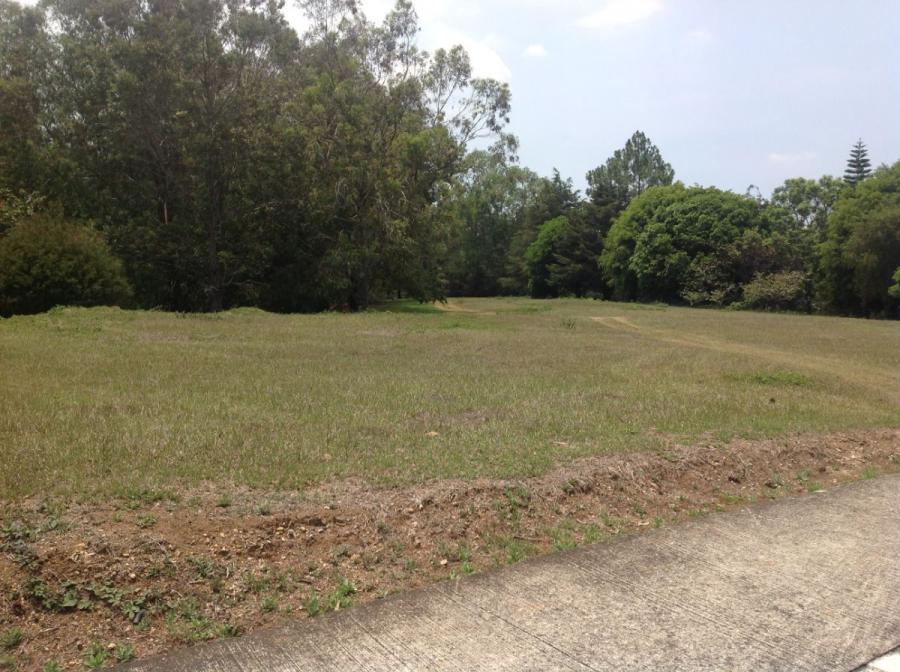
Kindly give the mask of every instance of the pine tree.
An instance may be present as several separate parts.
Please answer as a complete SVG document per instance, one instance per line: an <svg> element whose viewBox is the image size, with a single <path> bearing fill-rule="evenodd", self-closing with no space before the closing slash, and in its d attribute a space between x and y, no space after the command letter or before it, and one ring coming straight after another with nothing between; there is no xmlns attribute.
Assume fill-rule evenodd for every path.
<svg viewBox="0 0 900 672"><path fill-rule="evenodd" d="M847 164L847 168L844 175L844 181L849 184L855 185L862 181L871 175L871 163L868 157L867 149L861 138L853 147Z"/></svg>

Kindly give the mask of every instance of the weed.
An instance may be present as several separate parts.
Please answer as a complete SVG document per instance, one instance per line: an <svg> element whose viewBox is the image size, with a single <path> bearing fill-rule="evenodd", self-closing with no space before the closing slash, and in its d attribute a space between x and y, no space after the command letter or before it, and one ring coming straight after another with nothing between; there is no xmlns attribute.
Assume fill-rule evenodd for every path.
<svg viewBox="0 0 900 672"><path fill-rule="evenodd" d="M601 541L604 535L600 528L594 524L589 524L584 527L583 533L584 537L584 543L588 545Z"/></svg>
<svg viewBox="0 0 900 672"><path fill-rule="evenodd" d="M330 556L330 561L334 566L340 564L341 560L350 557L351 553L350 545L342 544L332 549Z"/></svg>
<svg viewBox="0 0 900 672"><path fill-rule="evenodd" d="M95 642L91 644L84 660L84 667L90 670L99 669L104 666L108 658L108 654L100 642Z"/></svg>
<svg viewBox="0 0 900 672"><path fill-rule="evenodd" d="M728 504L737 504L741 503L746 499L740 495L735 495L727 493L722 493L720 496L723 501Z"/></svg>
<svg viewBox="0 0 900 672"><path fill-rule="evenodd" d="M505 554L505 559L507 564L515 564L527 558L532 550L530 544L521 540L509 537L505 539L503 543Z"/></svg>
<svg viewBox="0 0 900 672"><path fill-rule="evenodd" d="M808 492L813 493L824 491L824 487L818 483L810 481L806 483L806 488Z"/></svg>
<svg viewBox="0 0 900 672"><path fill-rule="evenodd" d="M269 613L273 612L277 610L278 606L277 600L271 596L266 596L260 603L260 611L263 613Z"/></svg>
<svg viewBox="0 0 900 672"><path fill-rule="evenodd" d="M113 654L116 661L120 663L125 663L135 658L135 651L133 645L129 644L120 644L116 644Z"/></svg>
<svg viewBox="0 0 900 672"><path fill-rule="evenodd" d="M13 649L20 645L24 637L22 630L17 627L12 627L4 632L0 637L0 648L8 651Z"/></svg>
<svg viewBox="0 0 900 672"><path fill-rule="evenodd" d="M189 556L187 559L188 564L192 566L198 578L209 579L215 576L218 572L217 565L209 558L205 556Z"/></svg>
<svg viewBox="0 0 900 672"><path fill-rule="evenodd" d="M149 514L137 516L135 523L139 528L143 529L147 529L153 527L157 522L157 518L154 516Z"/></svg>
<svg viewBox="0 0 900 672"><path fill-rule="evenodd" d="M624 527L624 520L607 512L602 512L599 514L602 522L608 529L612 530L615 535Z"/></svg>
<svg viewBox="0 0 900 672"><path fill-rule="evenodd" d="M663 518L656 516L653 521L651 525L653 529L658 529L662 527L663 527L665 522Z"/></svg>
<svg viewBox="0 0 900 672"><path fill-rule="evenodd" d="M42 668L42 672L62 672L63 669L60 664L56 661L47 661Z"/></svg>
<svg viewBox="0 0 900 672"><path fill-rule="evenodd" d="M561 324L563 328L570 331L574 331L577 327L577 323L575 319L570 317L566 317L561 320Z"/></svg>
<svg viewBox="0 0 900 672"><path fill-rule="evenodd" d="M232 504L232 498L227 494L223 493L217 498L216 502L216 506L220 508L229 508Z"/></svg>
<svg viewBox="0 0 900 672"><path fill-rule="evenodd" d="M571 550L577 547L578 543L573 533L573 524L569 521L565 521L559 525L550 529L549 532L554 550L558 552L563 551Z"/></svg>
<svg viewBox="0 0 900 672"><path fill-rule="evenodd" d="M321 612L319 601L317 596L311 595L304 600L303 607L308 616L313 617L318 616Z"/></svg>
<svg viewBox="0 0 900 672"><path fill-rule="evenodd" d="M870 480L876 478L879 474L879 470L875 467L868 467L861 472L860 477L863 480Z"/></svg>
<svg viewBox="0 0 900 672"><path fill-rule="evenodd" d="M356 591L355 586L346 579L342 579L333 593L328 598L327 605L329 610L334 611L349 607L352 602L352 596Z"/></svg>
<svg viewBox="0 0 900 672"><path fill-rule="evenodd" d="M213 639L221 633L221 626L208 618L201 612L196 600L192 598L183 598L175 603L165 605L164 610L166 614L166 625L169 631L174 638L184 643L190 643Z"/></svg>
<svg viewBox="0 0 900 672"><path fill-rule="evenodd" d="M505 517L514 522L518 522L521 516L520 511L526 509L530 506L531 496L530 492L522 485L511 487L506 487L503 492L503 500L497 503L496 507L501 516Z"/></svg>
<svg viewBox="0 0 900 672"><path fill-rule="evenodd" d="M470 561L463 561L460 567L460 571L465 575L469 575L474 573L475 569L473 565Z"/></svg>
<svg viewBox="0 0 900 672"><path fill-rule="evenodd" d="M0 670L6 670L13 671L17 670L18 666L15 659L13 657L3 654L5 655L0 655Z"/></svg>

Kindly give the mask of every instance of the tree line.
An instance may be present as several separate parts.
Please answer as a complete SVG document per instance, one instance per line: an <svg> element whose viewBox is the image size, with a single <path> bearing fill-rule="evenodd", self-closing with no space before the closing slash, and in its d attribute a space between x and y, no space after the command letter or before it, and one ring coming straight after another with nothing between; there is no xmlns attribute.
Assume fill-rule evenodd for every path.
<svg viewBox="0 0 900 672"><path fill-rule="evenodd" d="M352 0L300 0L311 29L298 36L275 0L48 0L34 8L0 0L0 315L35 312L60 304L113 304L183 311L214 311L245 304L275 311L358 310L397 295L430 302L454 295L592 296L599 298L891 316L900 312L900 163L872 170L863 142L854 147L845 178L789 179L768 198L680 184L657 147L640 131L589 175L584 196L557 172L544 178L517 163L517 140L506 132L512 100L506 84L473 76L468 56L460 46L426 53L417 47L418 19L409 0L400 0L381 24L371 23Z"/></svg>

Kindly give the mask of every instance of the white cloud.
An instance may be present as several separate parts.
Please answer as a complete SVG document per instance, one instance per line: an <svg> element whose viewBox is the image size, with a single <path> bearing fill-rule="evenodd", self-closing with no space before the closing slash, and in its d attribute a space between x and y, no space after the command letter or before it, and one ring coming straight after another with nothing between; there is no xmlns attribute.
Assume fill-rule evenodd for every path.
<svg viewBox="0 0 900 672"><path fill-rule="evenodd" d="M608 0L604 6L599 10L581 18L578 23L584 28L601 29L615 28L619 26L642 21L658 13L662 8L662 0Z"/></svg>
<svg viewBox="0 0 900 672"><path fill-rule="evenodd" d="M788 164L809 161L817 158L817 153L806 151L808 152L792 153L784 153L774 152L769 154L768 158L770 162L778 164Z"/></svg>
<svg viewBox="0 0 900 672"><path fill-rule="evenodd" d="M538 43L529 45L524 51L523 55L527 57L534 58L542 58L546 57L548 53L546 49L543 44Z"/></svg>

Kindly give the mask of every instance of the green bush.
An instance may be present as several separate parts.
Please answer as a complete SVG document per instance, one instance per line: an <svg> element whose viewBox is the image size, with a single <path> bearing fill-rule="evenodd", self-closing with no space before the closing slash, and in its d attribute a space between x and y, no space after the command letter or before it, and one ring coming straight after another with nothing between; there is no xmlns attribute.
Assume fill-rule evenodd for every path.
<svg viewBox="0 0 900 672"><path fill-rule="evenodd" d="M788 271L766 274L757 274L752 281L743 285L743 306L747 308L778 310L806 310L809 306L809 292L810 280L806 273L798 271Z"/></svg>
<svg viewBox="0 0 900 672"><path fill-rule="evenodd" d="M900 268L899 266L892 277L894 284L888 289L889 295L895 298L900 299Z"/></svg>
<svg viewBox="0 0 900 672"><path fill-rule="evenodd" d="M92 306L97 305L123 305L131 299L131 291L120 261L113 256L102 236L88 227L48 215L38 215L16 223L0 240L0 315L39 313L58 305Z"/></svg>

